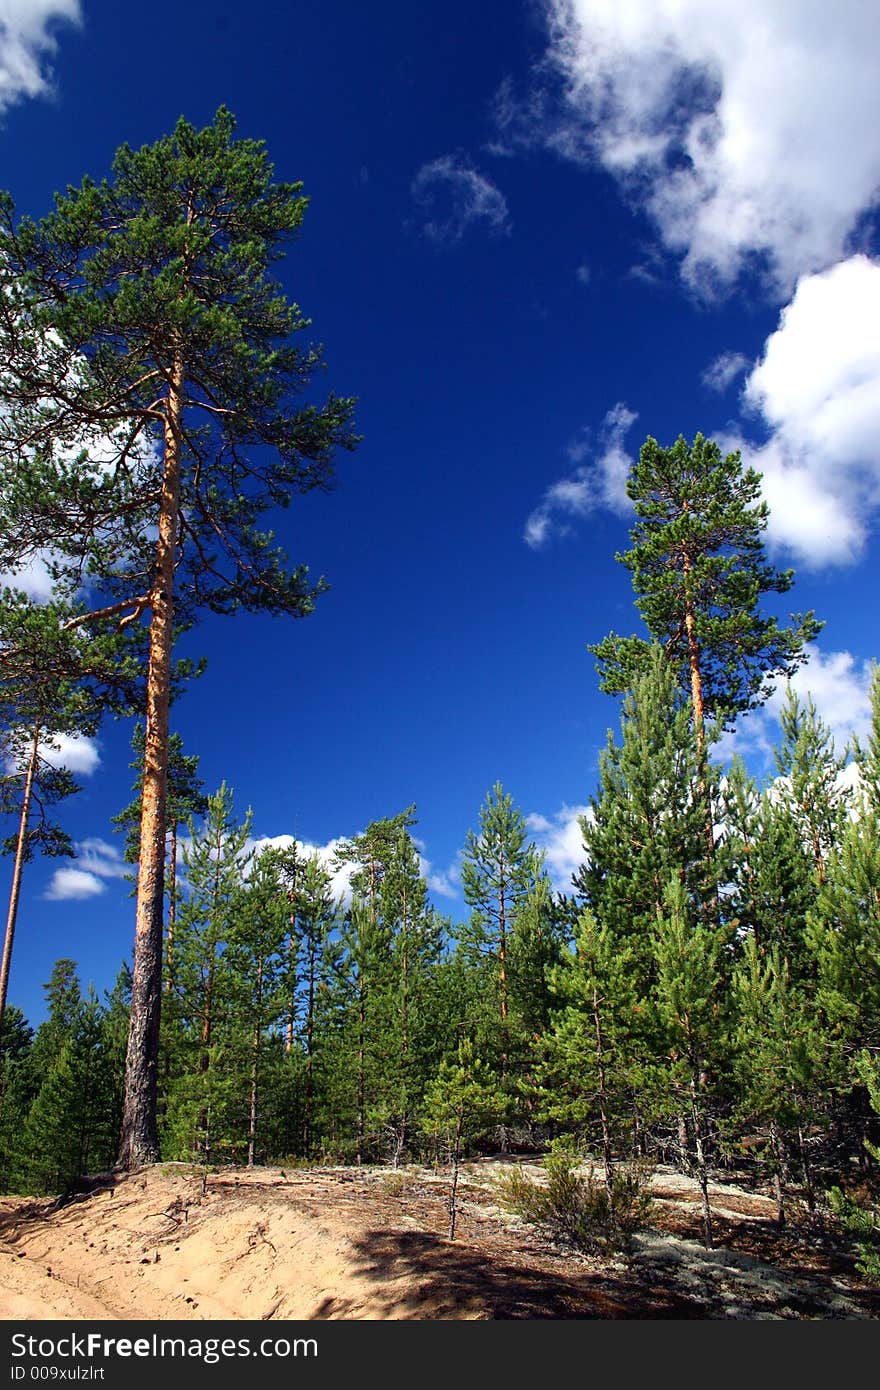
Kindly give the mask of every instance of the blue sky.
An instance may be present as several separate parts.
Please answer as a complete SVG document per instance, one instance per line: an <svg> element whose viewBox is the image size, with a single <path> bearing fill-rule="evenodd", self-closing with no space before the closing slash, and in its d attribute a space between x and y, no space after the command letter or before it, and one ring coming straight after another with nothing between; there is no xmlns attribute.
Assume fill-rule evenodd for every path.
<svg viewBox="0 0 880 1390"><path fill-rule="evenodd" d="M560 885L568 879L578 842L575 815L595 789L598 753L618 709L599 691L587 642L637 627L628 574L613 558L627 543L626 471L648 433L665 443L701 431L746 454L765 475L771 558L798 571L788 608L815 608L827 625L802 677L840 740L866 725L868 662L880 654L875 586L880 473L880 253L877 222L880 33L871 4L740 0L512 0L297 4L155 0L148 10L104 0L4 0L0 5L0 178L21 211L41 216L64 185L107 173L116 147L159 139L182 114L200 126L224 103L237 115L240 134L265 139L279 179L302 179L311 206L281 275L326 348L326 388L357 396L358 452L339 457L336 490L299 499L277 526L290 555L332 586L308 620L207 619L187 640L209 666L172 715L210 790L225 778L260 838L290 835L322 847L414 802L437 907L460 918L457 858L489 787L499 779L528 817ZM131 951L134 914L108 819L130 799L129 726L107 724L94 745L74 751L85 789L62 811L80 858L26 868L9 997L37 1021L52 961L69 954L101 991ZM744 722L736 740L760 773L775 734L773 708Z"/></svg>

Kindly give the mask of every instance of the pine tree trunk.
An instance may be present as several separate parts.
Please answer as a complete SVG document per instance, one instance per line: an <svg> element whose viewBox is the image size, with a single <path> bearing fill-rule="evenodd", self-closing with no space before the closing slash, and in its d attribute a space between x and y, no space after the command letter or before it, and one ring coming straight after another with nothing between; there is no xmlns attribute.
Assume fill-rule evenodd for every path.
<svg viewBox="0 0 880 1390"><path fill-rule="evenodd" d="M250 1086L250 1096L247 1167L252 1168L255 1162L255 1146L257 1126L257 1109L262 1013L262 996L263 960L261 959L258 966L256 985L256 994L257 1010L255 1018L253 1035Z"/></svg>
<svg viewBox="0 0 880 1390"><path fill-rule="evenodd" d="M356 1161L359 1166L363 1163L365 1127L365 998L362 974L358 973L358 1048L357 1071L357 1142Z"/></svg>
<svg viewBox="0 0 880 1390"><path fill-rule="evenodd" d="M295 917L291 913L288 948L291 965L291 971L294 979L288 999L287 1016L285 1031L285 1054L290 1055L293 1049L295 1026L295 964L296 942L294 924L295 926Z"/></svg>
<svg viewBox="0 0 880 1390"><path fill-rule="evenodd" d="M169 894L168 921L166 937L165 992L170 993L173 988L174 978L174 936L176 920L176 860L178 839L177 834L177 823L173 822L170 829L170 850L168 871L169 875Z"/></svg>
<svg viewBox="0 0 880 1390"><path fill-rule="evenodd" d="M815 1211L815 1196L810 1161L802 1127L799 1124L797 1132L800 1162L808 1209L811 1213Z"/></svg>
<svg viewBox="0 0 880 1390"><path fill-rule="evenodd" d="M499 978L501 1029L501 1076L502 1084L506 1083L509 1067L508 987L507 968L507 923L505 885L503 873L503 864L499 864L500 885L499 890L499 952L500 974ZM500 1148L502 1153L508 1153L508 1134L506 1124L502 1123L499 1127Z"/></svg>
<svg viewBox="0 0 880 1390"><path fill-rule="evenodd" d="M0 1027L5 1014L12 954L23 868L27 847L28 825L38 758L40 727L38 722L34 730L24 785L7 922L0 968Z"/></svg>
<svg viewBox="0 0 880 1390"><path fill-rule="evenodd" d="M774 1165L772 1179L773 1189L777 1207L777 1227L781 1230L786 1224L784 1204L784 1186L783 1182L784 1160L784 1153L778 1126L774 1120L770 1125L770 1141Z"/></svg>
<svg viewBox="0 0 880 1390"><path fill-rule="evenodd" d="M702 1128L702 1120L698 1095L698 1081L693 1074L690 1081L691 1094L691 1107L697 1175L700 1189L705 1243L706 1249L711 1249L713 1244L711 1212L708 1193L708 1174Z"/></svg>
<svg viewBox="0 0 880 1390"><path fill-rule="evenodd" d="M693 608L688 598L685 622L688 644L692 706L697 758L698 794L704 806L704 826L707 870L711 870L716 857L713 811L709 794L703 687L699 645L697 641ZM720 917L720 908L717 886L713 883L710 893L711 909L716 923ZM709 903L704 906L704 914L709 916ZM686 561L686 574L690 568Z"/></svg>
<svg viewBox="0 0 880 1390"><path fill-rule="evenodd" d="M207 1093L211 1059L210 1052L213 1028L214 987L216 964L216 945L214 943L206 981L204 1007L201 1035L201 1051L199 1061L199 1073L202 1079L203 1089ZM210 1145L210 1104L206 1093L197 1120L196 1150L202 1153L206 1161Z"/></svg>
<svg viewBox="0 0 880 1390"><path fill-rule="evenodd" d="M184 363L179 351L174 357L165 412L163 480L159 519L155 577L150 596L151 612L143 782L133 975L119 1167L126 1170L159 1160L157 1121L157 1083L162 974L170 681L173 640L173 594L180 505Z"/></svg>
<svg viewBox="0 0 880 1390"><path fill-rule="evenodd" d="M448 1237L450 1241L454 1240L455 1235L457 1212L457 1189L459 1174L463 1116L459 1113L454 1139L452 1153L452 1177L449 1204L449 1213L450 1217Z"/></svg>
<svg viewBox="0 0 880 1390"><path fill-rule="evenodd" d="M294 865L293 874L293 885L288 894L288 900L291 905L291 912L288 920L290 929L288 942L291 978L291 984L288 1005L285 1033L285 1051L288 1056L293 1052L296 1016L296 892L296 865Z"/></svg>
<svg viewBox="0 0 880 1390"><path fill-rule="evenodd" d="M599 1104L602 1134L604 1177L608 1203L609 1216L613 1218L614 1210L614 1188L611 1139L607 1108L607 1096L604 1047L597 989L594 984L592 995L592 1007L596 1038L596 1051L599 1086Z"/></svg>
<svg viewBox="0 0 880 1390"><path fill-rule="evenodd" d="M304 1150L306 1157L310 1156L312 1141L313 1079L314 1019L315 985L315 953L314 940L309 942L308 992L306 1026L306 1066L304 1108Z"/></svg>

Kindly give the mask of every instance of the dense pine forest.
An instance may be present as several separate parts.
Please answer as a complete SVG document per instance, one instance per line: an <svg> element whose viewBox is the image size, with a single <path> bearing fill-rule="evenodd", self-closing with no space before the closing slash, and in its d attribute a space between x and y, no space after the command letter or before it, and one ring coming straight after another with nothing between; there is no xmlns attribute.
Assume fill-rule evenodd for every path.
<svg viewBox="0 0 880 1390"><path fill-rule="evenodd" d="M193 667L171 660L175 640L205 610L307 615L320 590L300 567L288 572L256 522L262 510L324 481L333 449L354 447L350 401L331 396L322 409L290 405L317 363L312 352L277 347L303 324L265 276L278 238L300 224L299 186L271 184L263 150L236 140L226 112L203 133L181 123L173 138L143 152L119 151L114 183L71 190L42 225L2 216L4 482L0 558L8 569L51 546L57 597L38 606L10 587L2 600L4 799L13 869L2 986L5 1001L23 868L35 852L68 853L70 844L48 814L76 786L38 755L46 735L94 730L107 712L134 717L135 800L117 816L137 893L136 952L104 999L83 990L74 958L57 961L46 984L47 1019L34 1031L12 1002L2 1015L0 1185L9 1192L58 1193L84 1173L161 1158L212 1164L401 1163L479 1148L532 1153L565 1146L596 1161L612 1212L641 1163L670 1162L698 1179L707 1242L711 1241L710 1174L746 1167L775 1193L780 1225L792 1203L833 1208L872 1241L880 1100L880 678L873 678L871 738L838 751L814 705L788 689L773 774L760 786L740 759L721 766L717 741L800 667L821 624L810 613L782 626L760 606L794 582L764 559L760 478L702 436L665 448L648 438L628 484L636 519L626 555L645 637L609 636L593 644L603 688L623 699L582 824L584 863L566 893L556 892L511 791L496 783L475 811L461 865L466 920L452 923L432 905L414 837L417 807L395 808L338 848L333 864L296 848L253 851L250 815L227 786L203 787L197 753L173 735L173 701ZM111 452L91 468L69 445L98 431ZM335 898L332 877L344 865L350 889Z"/></svg>

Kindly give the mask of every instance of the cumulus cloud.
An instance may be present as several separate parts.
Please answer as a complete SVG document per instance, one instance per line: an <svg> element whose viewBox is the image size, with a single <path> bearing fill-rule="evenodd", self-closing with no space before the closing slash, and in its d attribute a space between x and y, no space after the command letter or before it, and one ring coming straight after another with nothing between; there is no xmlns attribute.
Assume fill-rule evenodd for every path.
<svg viewBox="0 0 880 1390"><path fill-rule="evenodd" d="M602 506L625 518L632 510L626 491L626 482L634 461L624 448L624 438L637 417L624 403L618 403L605 417L596 450L592 448L589 436L585 433L568 446L568 457L576 465L574 472L552 484L526 521L523 539L532 549L539 549L552 539L572 534L572 522L583 518Z"/></svg>
<svg viewBox="0 0 880 1390"><path fill-rule="evenodd" d="M508 207L503 195L490 179L461 158L445 155L423 165L412 182L411 191L422 216L424 234L437 245L453 245L458 243L470 228L481 225L492 234L504 234L510 231Z"/></svg>
<svg viewBox="0 0 880 1390"><path fill-rule="evenodd" d="M518 101L506 83L495 102L499 133L509 141L529 118L530 130L565 156L605 167L652 217L664 246L681 257L684 277L706 293L730 286L742 269L761 260L780 290L789 289L798 275L826 267L847 253L848 239L876 200L880 181L880 148L874 135L880 118L880 31L873 6L861 0L840 0L835 6L784 0L768 5L762 0L544 0L550 44L542 70L556 75Z"/></svg>
<svg viewBox="0 0 880 1390"><path fill-rule="evenodd" d="M91 776L97 769L101 761L97 743L92 739L83 735L54 734L40 743L38 751L44 762L55 768L65 768L74 775ZM20 729L9 740L12 750L2 761L7 772L21 771L26 765L33 736Z"/></svg>
<svg viewBox="0 0 880 1390"><path fill-rule="evenodd" d="M864 744L869 736L871 724L870 688L872 667L870 662L859 660L847 651L822 651L817 644L810 644L808 663L797 671L791 679L791 686L801 699L812 698L818 713L832 734L837 750L842 751L855 734ZM745 756L756 755L769 758L780 737L779 717L785 702L786 688L783 682L778 684L766 703L740 720L732 733L725 734L717 747L717 754L722 761L727 761L735 753Z"/></svg>
<svg viewBox="0 0 880 1390"><path fill-rule="evenodd" d="M734 380L748 369L751 365L750 359L743 353L729 351L719 355L702 373L701 380L709 389L722 393L727 390Z"/></svg>
<svg viewBox="0 0 880 1390"><path fill-rule="evenodd" d="M45 95L51 88L52 74L47 62L57 49L55 27L59 21L80 22L81 12L79 0L0 0L0 115L22 98Z"/></svg>
<svg viewBox="0 0 880 1390"><path fill-rule="evenodd" d="M789 549L809 565L852 562L864 551L868 522L880 502L880 264L858 254L820 274L803 277L744 386L744 405L762 418L770 433L769 441L756 449L740 439L733 441L764 476L764 492L771 509L767 539Z"/></svg>
<svg viewBox="0 0 880 1390"><path fill-rule="evenodd" d="M572 887L572 876L585 861L580 818L590 814L588 807L564 805L549 818L539 813L531 813L526 818L526 823L535 843L544 852L546 865L555 891L569 893Z"/></svg>
<svg viewBox="0 0 880 1390"><path fill-rule="evenodd" d="M107 885L95 873L77 868L65 867L56 870L44 894L45 899L52 901L60 901L83 900L104 894Z"/></svg>
<svg viewBox="0 0 880 1390"><path fill-rule="evenodd" d="M256 857L268 848L289 848L295 844L300 857L305 857L317 853L321 864L331 873L331 894L348 906L351 900L351 878L356 869L355 865L347 864L337 867L334 863L335 856L341 846L348 842L345 837L335 837L322 846L297 840L292 835L277 835L248 840L244 853L253 852ZM425 844L415 839L420 872L427 882L429 890L437 896L449 899L459 898L461 890L460 858L444 870L436 870L425 852Z"/></svg>
<svg viewBox="0 0 880 1390"><path fill-rule="evenodd" d="M323 845L301 841L287 833L275 836L266 836L248 840L243 851L245 855L251 852L257 857L270 848L287 849L295 846L300 857L305 858L317 853L320 863L331 875L330 889L334 898L342 899L346 905L350 902L351 896L350 880L356 866L348 864L336 867L334 863L335 854L346 841L344 837L335 837Z"/></svg>
<svg viewBox="0 0 880 1390"><path fill-rule="evenodd" d="M66 768L75 775L90 776L95 772L100 764L100 756L97 745L94 740L83 735L56 734L50 739L40 744L40 756L53 767Z"/></svg>

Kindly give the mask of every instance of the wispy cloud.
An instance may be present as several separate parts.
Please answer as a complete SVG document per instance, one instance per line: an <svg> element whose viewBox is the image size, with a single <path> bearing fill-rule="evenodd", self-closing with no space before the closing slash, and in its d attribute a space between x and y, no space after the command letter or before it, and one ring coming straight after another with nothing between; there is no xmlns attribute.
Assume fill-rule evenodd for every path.
<svg viewBox="0 0 880 1390"><path fill-rule="evenodd" d="M552 484L526 521L523 538L532 549L539 549L554 539L571 534L574 522L584 518L599 507L604 507L622 516L630 515L631 505L626 493L626 483L633 461L624 448L624 438L637 417L624 403L619 403L606 415L595 448L586 432L570 444L567 452L570 460L576 466L573 472Z"/></svg>
<svg viewBox="0 0 880 1390"><path fill-rule="evenodd" d="M118 847L98 837L90 837L76 844L77 863L56 869L43 895L49 901L83 900L103 894L107 887L107 880L122 879L133 872L134 866L125 862Z"/></svg>
<svg viewBox="0 0 880 1390"><path fill-rule="evenodd" d="M52 74L48 61L57 49L56 27L59 22L66 21L78 24L82 18L79 0L1 0L0 5L0 115L22 98L42 96L51 90Z"/></svg>
<svg viewBox="0 0 880 1390"><path fill-rule="evenodd" d="M728 351L719 355L702 373L701 380L709 389L722 393L726 391L734 381L746 371L752 364L750 358L744 354L739 352Z"/></svg>
<svg viewBox="0 0 880 1390"><path fill-rule="evenodd" d="M761 260L778 292L788 291L798 275L826 267L843 256L864 212L875 205L880 177L880 148L874 136L880 119L880 32L873 7L862 0L841 0L836 6L740 0L542 0L549 41L539 79L520 95L506 82L496 95L495 114L500 145L542 142L567 158L604 167L652 219L666 248L681 257L684 278L707 295L729 287L743 269Z"/></svg>
<svg viewBox="0 0 880 1390"><path fill-rule="evenodd" d="M425 234L435 245L456 245L471 227L481 226L492 234L505 234L511 230L508 209L504 196L489 178L477 170L463 158L446 155L422 165L412 182L411 191L422 218L422 227Z"/></svg>
<svg viewBox="0 0 880 1390"><path fill-rule="evenodd" d="M415 842L419 858L420 871L427 883L430 892L436 896L447 899L455 899L460 897L462 892L461 877L461 854L444 870L435 870L432 861L426 856L424 843L416 838Z"/></svg>
<svg viewBox="0 0 880 1390"><path fill-rule="evenodd" d="M133 865L125 861L119 847L98 837L91 837L80 842L76 845L79 865L84 869L93 873L102 878L123 878L133 872Z"/></svg>

